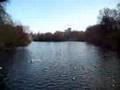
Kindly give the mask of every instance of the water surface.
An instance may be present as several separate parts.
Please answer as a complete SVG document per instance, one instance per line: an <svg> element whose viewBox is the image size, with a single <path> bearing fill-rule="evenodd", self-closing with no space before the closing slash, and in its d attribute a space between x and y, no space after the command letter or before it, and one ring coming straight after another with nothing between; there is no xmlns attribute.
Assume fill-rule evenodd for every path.
<svg viewBox="0 0 120 90"><path fill-rule="evenodd" d="M119 55L115 52L102 49L99 48L95 46L88 44L84 42L56 42L58 43L50 42L32 42L28 47L24 48L19 48L15 50L11 50L6 52L0 52L0 66L3 67L0 71L0 90L119 90L120 86L120 59Z"/></svg>

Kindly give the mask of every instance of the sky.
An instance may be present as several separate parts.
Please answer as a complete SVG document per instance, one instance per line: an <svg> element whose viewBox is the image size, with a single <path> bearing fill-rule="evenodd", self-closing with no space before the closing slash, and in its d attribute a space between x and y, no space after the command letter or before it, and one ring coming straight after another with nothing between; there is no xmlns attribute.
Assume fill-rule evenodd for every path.
<svg viewBox="0 0 120 90"><path fill-rule="evenodd" d="M68 28L70 27L74 30L81 30L85 31L85 29L89 26L97 23L97 17L99 13L99 10L106 7L113 8L115 8L117 3L120 2L119 0L10 0L10 1L7 5L7 11L15 22L19 24L25 25L29 27L30 31L35 32L39 32L43 33L48 32L63 31Z"/></svg>

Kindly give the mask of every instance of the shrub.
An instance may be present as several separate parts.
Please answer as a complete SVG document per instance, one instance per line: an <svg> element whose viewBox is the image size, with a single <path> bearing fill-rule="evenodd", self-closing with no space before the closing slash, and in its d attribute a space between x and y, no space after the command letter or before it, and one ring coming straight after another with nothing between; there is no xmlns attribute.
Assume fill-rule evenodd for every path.
<svg viewBox="0 0 120 90"><path fill-rule="evenodd" d="M1 25L0 28L0 46L3 47L13 47L20 46L24 46L30 43L30 39L27 33L24 32L22 27L21 25L21 29L19 28L17 27L19 26L15 26L6 24L7 25Z"/></svg>

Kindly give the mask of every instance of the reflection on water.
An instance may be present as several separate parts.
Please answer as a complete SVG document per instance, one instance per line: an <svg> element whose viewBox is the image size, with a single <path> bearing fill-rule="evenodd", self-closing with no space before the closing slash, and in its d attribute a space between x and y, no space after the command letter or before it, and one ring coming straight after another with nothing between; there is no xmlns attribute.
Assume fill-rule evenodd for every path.
<svg viewBox="0 0 120 90"><path fill-rule="evenodd" d="M60 42L56 43L48 42L50 43L44 42L33 42L31 45L25 48L18 48L18 49L5 52L0 52L0 67L4 67L3 68L0 72L0 90L119 90L120 86L120 57L115 52L104 50L101 49L92 45L82 42Z"/></svg>

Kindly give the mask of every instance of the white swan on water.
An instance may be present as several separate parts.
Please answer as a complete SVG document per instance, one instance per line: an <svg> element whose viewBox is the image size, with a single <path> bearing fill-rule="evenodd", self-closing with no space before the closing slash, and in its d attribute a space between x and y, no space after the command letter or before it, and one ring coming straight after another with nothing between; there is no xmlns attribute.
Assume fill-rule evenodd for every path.
<svg viewBox="0 0 120 90"><path fill-rule="evenodd" d="M0 67L0 70L4 68L2 67Z"/></svg>

